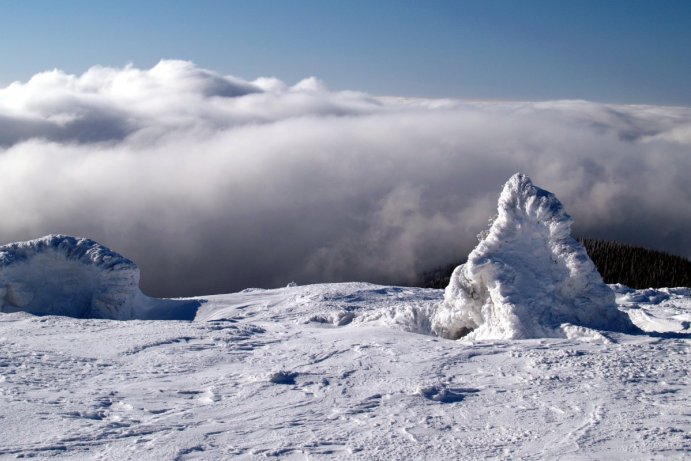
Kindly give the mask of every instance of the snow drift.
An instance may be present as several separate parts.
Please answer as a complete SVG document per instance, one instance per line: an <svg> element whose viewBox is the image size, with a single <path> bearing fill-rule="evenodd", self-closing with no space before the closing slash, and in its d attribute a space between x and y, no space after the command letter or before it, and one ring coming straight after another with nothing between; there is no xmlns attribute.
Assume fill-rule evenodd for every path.
<svg viewBox="0 0 691 461"><path fill-rule="evenodd" d="M193 319L198 302L153 299L145 296L139 289L140 270L134 262L89 239L60 235L49 235L38 239L0 246L0 312L11 312L22 311L39 315L59 315L80 318L126 319L144 318Z"/></svg>
<svg viewBox="0 0 691 461"><path fill-rule="evenodd" d="M554 194L535 186L529 178L522 174L514 174L505 185L498 201L498 215L489 229L469 256L467 263L456 268L446 289L443 303L435 312L432 319L432 331L442 337L456 339L465 336L469 339L515 339L568 336L573 326L623 332L638 331L626 314L618 310L614 293L603 281L582 245L570 236L572 220Z"/></svg>

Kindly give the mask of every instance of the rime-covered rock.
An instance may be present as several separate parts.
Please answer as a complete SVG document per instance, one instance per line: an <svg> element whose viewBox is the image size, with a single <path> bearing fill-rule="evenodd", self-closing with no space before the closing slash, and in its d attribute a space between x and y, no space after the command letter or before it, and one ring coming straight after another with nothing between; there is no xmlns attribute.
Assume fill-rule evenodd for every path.
<svg viewBox="0 0 691 461"><path fill-rule="evenodd" d="M138 288L140 273L135 263L90 239L59 235L49 235L38 239L0 246L0 312L24 311L36 314L62 315L83 318L129 319L133 317L135 299L141 294Z"/></svg>
<svg viewBox="0 0 691 461"><path fill-rule="evenodd" d="M572 220L554 194L535 186L528 177L522 174L514 174L505 185L498 201L498 215L475 249L470 254L467 262L455 269L445 293L444 301L432 316L432 329L437 335L455 339L465 336L469 339L516 339L546 337L566 337L565 328L569 325L610 331L633 332L638 331L626 314L618 310L613 291L606 285L581 244L570 236Z"/></svg>
<svg viewBox="0 0 691 461"><path fill-rule="evenodd" d="M38 239L0 246L0 312L13 312L22 311L38 315L57 315L81 318L97 318L122 320L139 319L164 319L193 320L199 305L199 301L158 299L145 296L139 289L140 273L136 263L90 239L61 235L49 235Z"/></svg>

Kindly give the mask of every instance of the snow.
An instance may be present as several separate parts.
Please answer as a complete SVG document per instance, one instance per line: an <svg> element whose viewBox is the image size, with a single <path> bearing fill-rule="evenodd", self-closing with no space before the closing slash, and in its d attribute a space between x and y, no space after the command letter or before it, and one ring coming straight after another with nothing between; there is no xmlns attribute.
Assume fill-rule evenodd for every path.
<svg viewBox="0 0 691 461"><path fill-rule="evenodd" d="M170 319L191 320L196 312L197 302L153 299L143 295L139 289L140 272L135 263L90 239L61 235L49 235L38 239L0 246L0 312L12 312L23 311L38 315L62 315L79 318L130 319Z"/></svg>
<svg viewBox="0 0 691 461"><path fill-rule="evenodd" d="M420 314L443 302L444 291L352 283L297 286L195 298L200 304L197 321L79 319L60 316L35 316L19 312L0 315L0 458L32 457L38 459L286 459L685 459L691 447L690 397L691 337L687 324L691 316L691 296L672 290L627 291L614 286L622 300L621 309L644 313L671 326L666 333L630 335L603 331L600 338L547 338L522 340L454 341L415 332Z"/></svg>
<svg viewBox="0 0 691 461"><path fill-rule="evenodd" d="M617 301L621 309L625 311L636 325L644 331L649 332L681 332L688 331L691 326L691 288L685 287L635 290L622 285L611 285L617 294Z"/></svg>
<svg viewBox="0 0 691 461"><path fill-rule="evenodd" d="M10 244L0 247L0 290L1 299L0 308L3 312L24 311L36 314L51 314L78 317L113 318L128 318L132 317L134 300L139 294L139 270L133 262L88 239L59 235L51 235L31 241Z"/></svg>
<svg viewBox="0 0 691 461"><path fill-rule="evenodd" d="M626 315L618 310L613 291L605 284L583 247L569 234L572 221L555 195L536 186L524 174L516 174L507 181L499 198L498 214L489 230L469 256L467 263L456 268L446 289L444 302L433 316L431 329L441 336L456 339L464 336L470 340L539 338L544 337L571 337L575 334L593 336L583 328L633 333L637 330Z"/></svg>
<svg viewBox="0 0 691 461"><path fill-rule="evenodd" d="M242 459L508 459L687 459L691 448L691 376L691 288L634 290L620 285L605 286L582 248L569 235L570 219L554 195L536 187L524 176L513 176L501 194L498 217L465 265L456 269L447 291L357 283L296 285L270 290L250 288L237 293L172 300L148 298L138 290L139 270L134 263L91 240L58 235L0 247L0 458L189 460ZM447 340L467 332L462 341Z"/></svg>

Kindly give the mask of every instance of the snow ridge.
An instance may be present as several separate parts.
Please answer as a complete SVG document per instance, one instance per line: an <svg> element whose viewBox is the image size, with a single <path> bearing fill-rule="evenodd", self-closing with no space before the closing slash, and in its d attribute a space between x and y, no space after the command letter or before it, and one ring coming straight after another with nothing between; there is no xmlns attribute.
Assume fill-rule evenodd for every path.
<svg viewBox="0 0 691 461"><path fill-rule="evenodd" d="M98 243L90 239L76 237L58 234L52 234L37 239L24 242L16 242L0 246L0 267L8 266L22 261L26 261L38 254L50 249L60 253L68 260L74 260L84 264L93 264L104 270L139 270L134 262Z"/></svg>
<svg viewBox="0 0 691 461"><path fill-rule="evenodd" d="M505 185L498 201L498 215L489 230L469 256L467 263L456 268L446 289L444 300L432 317L432 331L440 336L455 339L465 336L469 339L519 339L545 337L566 337L568 324L589 328L632 333L638 331L626 314L618 310L613 291L606 285L582 245L570 236L572 220L554 194L535 186L525 174L514 174Z"/></svg>

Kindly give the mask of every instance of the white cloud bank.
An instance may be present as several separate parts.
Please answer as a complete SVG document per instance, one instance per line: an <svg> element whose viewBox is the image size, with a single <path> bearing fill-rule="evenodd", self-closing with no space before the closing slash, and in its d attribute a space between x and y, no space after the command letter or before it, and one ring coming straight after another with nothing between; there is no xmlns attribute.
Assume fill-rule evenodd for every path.
<svg viewBox="0 0 691 461"><path fill-rule="evenodd" d="M270 77L248 82L178 61L162 61L151 69L93 67L79 77L52 70L0 89L0 243L60 232L91 237L130 257L142 267L143 291L153 295L176 295L231 291L249 286L274 286L290 282L353 280L401 282L411 279L417 271L463 257L475 244L475 235L492 215L501 184L519 170L559 196L575 220L574 230L578 235L616 239L691 256L691 108L607 105L580 101L555 101L532 103L381 98L357 92L331 92L314 77L290 86Z"/></svg>

